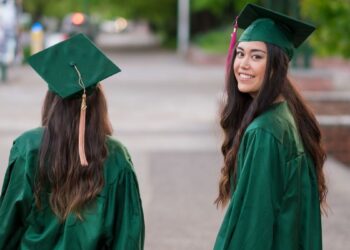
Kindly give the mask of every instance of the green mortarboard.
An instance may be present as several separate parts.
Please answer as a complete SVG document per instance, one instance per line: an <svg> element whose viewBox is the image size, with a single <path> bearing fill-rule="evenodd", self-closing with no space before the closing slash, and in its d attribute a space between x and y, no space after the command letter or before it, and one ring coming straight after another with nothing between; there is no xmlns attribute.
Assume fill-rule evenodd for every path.
<svg viewBox="0 0 350 250"><path fill-rule="evenodd" d="M59 43L29 57L28 62L39 75L47 82L49 90L64 98L72 96L83 91L83 86L86 88L92 87L104 79L121 71L121 70L109 59L83 34L78 34L69 39ZM80 73L83 84L82 86L79 77Z"/></svg>
<svg viewBox="0 0 350 250"><path fill-rule="evenodd" d="M315 29L315 27L307 23L274 11L252 4L247 4L246 6L239 15L238 20L238 24L239 28L245 29L238 41L261 41L273 44L284 50L290 59L292 59L294 53L294 49L299 47Z"/></svg>

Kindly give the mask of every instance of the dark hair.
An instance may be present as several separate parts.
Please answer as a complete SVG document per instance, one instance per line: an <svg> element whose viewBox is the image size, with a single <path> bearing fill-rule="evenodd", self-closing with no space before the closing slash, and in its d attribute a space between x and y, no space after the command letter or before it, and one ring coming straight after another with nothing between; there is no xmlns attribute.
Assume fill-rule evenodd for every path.
<svg viewBox="0 0 350 250"><path fill-rule="evenodd" d="M81 212L84 207L95 198L98 193L102 190L104 183L103 163L107 155L106 136L112 134L112 129L108 117L107 104L103 93L99 84L94 91L87 98L87 102L85 144L86 155L89 163L86 167L81 165L78 150L78 138L81 98L72 98L64 99L53 93L48 91L46 95L42 111L42 124L44 129L39 159L39 167L36 179L35 192L36 203L38 208L41 208L41 199L46 199L45 194L48 193L49 202L52 210L61 221L65 220L70 212L76 213L78 218L82 219Z"/></svg>
<svg viewBox="0 0 350 250"><path fill-rule="evenodd" d="M236 51L234 51L233 60L231 61L230 70L226 80L226 94L223 105L220 123L223 130L225 138L221 148L224 158L224 164L221 170L221 177L219 183L219 193L215 203L219 206L225 206L230 199L232 190L230 179L236 186L236 180L237 166L236 166L238 150L244 133L249 124L260 114L270 107L281 94L287 102L294 118L305 148L310 154L314 162L317 175L319 196L321 204L325 204L327 189L323 171L323 167L326 156L325 152L321 144L321 135L319 127L315 117L311 110L308 108L303 99L287 77L289 60L287 56L279 47L266 43L267 49L267 64L262 86L257 95L253 99L248 93L243 93L238 90L237 83L232 67L236 56Z"/></svg>

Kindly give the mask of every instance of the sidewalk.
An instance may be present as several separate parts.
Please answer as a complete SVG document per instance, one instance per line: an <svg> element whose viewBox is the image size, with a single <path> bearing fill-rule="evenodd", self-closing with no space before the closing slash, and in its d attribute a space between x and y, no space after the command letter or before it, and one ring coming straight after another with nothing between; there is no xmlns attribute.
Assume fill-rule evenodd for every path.
<svg viewBox="0 0 350 250"><path fill-rule="evenodd" d="M324 250L344 250L350 248L350 240L349 236L350 232L350 194L350 169L332 158L328 159L325 167L326 179L329 191L327 198L329 207L328 217L324 216L322 217L323 228Z"/></svg>

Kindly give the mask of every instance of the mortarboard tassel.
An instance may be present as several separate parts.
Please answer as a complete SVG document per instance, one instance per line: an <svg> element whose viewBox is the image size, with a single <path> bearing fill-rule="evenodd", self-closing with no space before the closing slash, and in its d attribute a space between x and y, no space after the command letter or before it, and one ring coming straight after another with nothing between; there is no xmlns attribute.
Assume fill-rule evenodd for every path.
<svg viewBox="0 0 350 250"><path fill-rule="evenodd" d="M237 24L238 15L235 19L234 27L233 28L233 32L231 34L231 39L229 48L228 53L226 64L226 79L228 79L233 55L233 51L236 44L237 35L238 23Z"/></svg>
<svg viewBox="0 0 350 250"><path fill-rule="evenodd" d="M86 102L86 94L85 85L82 79L80 72L74 63L73 65L77 73L79 78L78 82L81 87L82 87L84 92L83 92L81 105L80 116L79 125L78 146L80 162L82 166L88 166L88 162L86 157L85 148L85 137L86 117L86 111L87 107Z"/></svg>
<svg viewBox="0 0 350 250"><path fill-rule="evenodd" d="M87 107L86 102L86 94L84 89L84 92L82 96L81 110L80 113L79 132L79 153L80 161L82 166L88 166L88 163L86 158L85 149L85 136L86 116L86 111Z"/></svg>

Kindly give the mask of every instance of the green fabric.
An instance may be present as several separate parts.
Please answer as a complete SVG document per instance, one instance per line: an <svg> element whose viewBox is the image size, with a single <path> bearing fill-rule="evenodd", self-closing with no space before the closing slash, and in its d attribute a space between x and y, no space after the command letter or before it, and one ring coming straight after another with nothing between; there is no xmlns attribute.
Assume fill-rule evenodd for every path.
<svg viewBox="0 0 350 250"><path fill-rule="evenodd" d="M237 186L232 196L214 246L214 250L318 250L322 249L321 217L316 175L313 162L309 155L305 152L287 103L274 104L271 108L255 119L248 127L244 135L239 149L237 165L238 169L237 176Z"/></svg>
<svg viewBox="0 0 350 250"><path fill-rule="evenodd" d="M116 65L83 34L78 34L69 39L59 43L29 57L28 62L32 67L46 82L48 84L49 90L57 94L63 98L66 98L81 92L83 89L79 83L79 76L74 66L75 65L80 73L86 89L95 85L104 79L121 71Z"/></svg>
<svg viewBox="0 0 350 250"><path fill-rule="evenodd" d="M105 185L102 191L97 197L95 203L83 212L84 221L77 220L74 215L70 215L64 223L60 223L51 210L48 203L43 204L43 209L39 211L34 204L33 187L35 173L38 162L38 152L43 132L43 128L37 128L22 135L15 141L11 151L8 168L5 177L0 200L0 250L7 250L30 250L36 249L45 250L99 250L105 249L128 250L142 250L144 243L144 221L142 207L137 180L135 175L130 157L125 147L117 141L108 137L107 142L109 153L104 165L104 171Z"/></svg>
<svg viewBox="0 0 350 250"><path fill-rule="evenodd" d="M315 29L314 26L303 21L291 17L278 12L273 11L254 4L247 4L246 6L239 15L238 20L237 19L239 28L245 29L238 41L260 41L269 43L280 47L288 56L291 60L294 54L294 49L299 47Z"/></svg>
<svg viewBox="0 0 350 250"><path fill-rule="evenodd" d="M292 58L294 53L294 49L293 44L289 41L287 37L275 23L273 20L267 18L263 18L255 21L243 32L239 39L239 42L244 41L261 41L269 43L277 46L283 49L290 59Z"/></svg>

